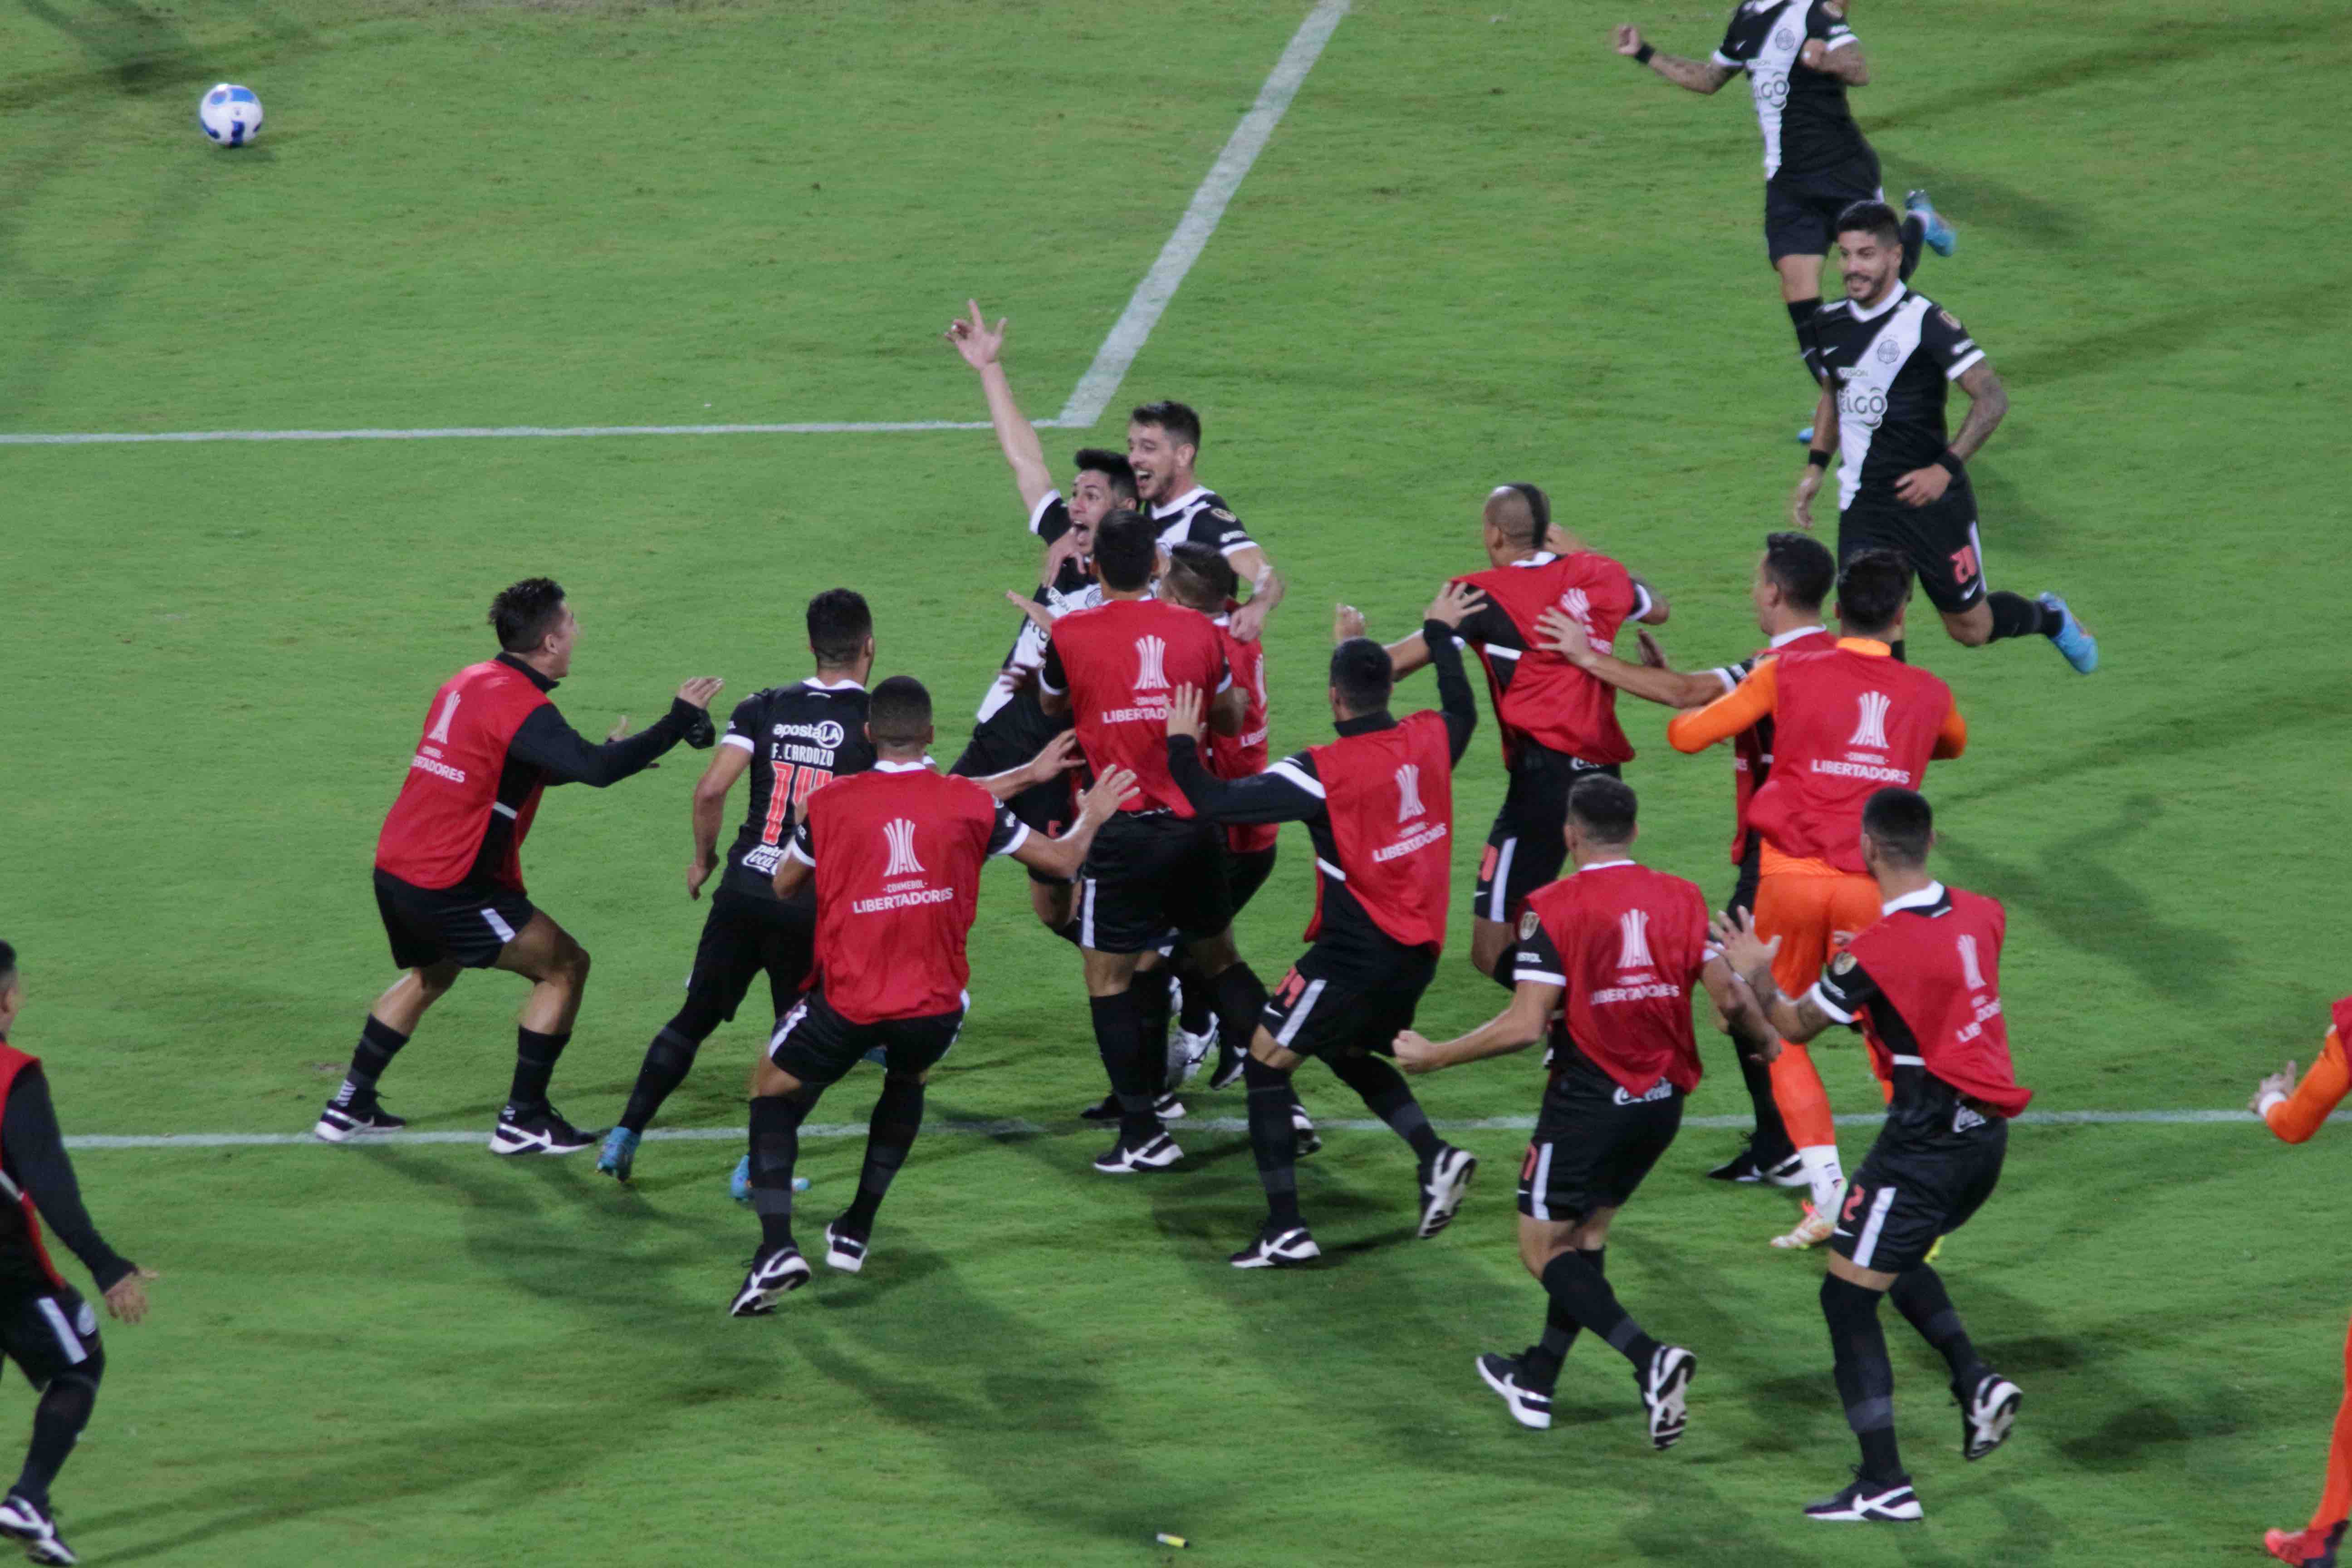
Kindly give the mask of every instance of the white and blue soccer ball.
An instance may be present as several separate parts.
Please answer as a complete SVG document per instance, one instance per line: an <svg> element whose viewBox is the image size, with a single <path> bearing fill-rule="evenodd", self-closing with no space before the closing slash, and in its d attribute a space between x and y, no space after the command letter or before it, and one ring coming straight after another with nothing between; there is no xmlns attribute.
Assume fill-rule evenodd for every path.
<svg viewBox="0 0 2352 1568"><path fill-rule="evenodd" d="M264 119L263 106L250 89L224 82L206 91L199 104L199 119L202 129L212 142L224 147L236 147L249 144L258 137Z"/></svg>

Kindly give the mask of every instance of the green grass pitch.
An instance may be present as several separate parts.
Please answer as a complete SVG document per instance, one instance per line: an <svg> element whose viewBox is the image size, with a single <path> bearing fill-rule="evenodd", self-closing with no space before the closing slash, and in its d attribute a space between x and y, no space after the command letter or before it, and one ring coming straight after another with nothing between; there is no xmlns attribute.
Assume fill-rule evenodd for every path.
<svg viewBox="0 0 2352 1568"><path fill-rule="evenodd" d="M1000 868L982 900L970 1029L931 1089L934 1121L1026 1118L1045 1131L927 1134L890 1199L863 1277L825 1278L757 1324L721 1315L755 1229L719 1193L730 1143L650 1143L626 1192L573 1161L509 1167L468 1146L86 1151L78 1164L110 1238L163 1274L149 1325L107 1332L111 1375L57 1497L88 1563L1216 1564L2244 1563L2314 1500L2344 1324L2341 1134L2288 1152L2251 1125L2021 1128L2000 1194L1945 1259L1979 1343L2028 1391L2020 1436L1988 1464L1961 1466L1937 1366L1889 1311L1902 1436L1930 1519L1909 1532L1839 1533L1795 1517L1850 1461L1814 1297L1821 1264L1766 1249L1788 1201L1700 1183L1734 1135L1690 1131L1621 1223L1610 1270L1636 1315L1702 1355L1688 1439L1650 1454L1622 1362L1582 1346L1549 1435L1515 1428L1470 1373L1475 1352L1525 1343L1542 1309L1510 1246L1515 1132L1461 1133L1486 1163L1465 1216L1436 1242L1410 1241L1410 1165L1386 1134L1337 1131L1301 1178L1329 1263L1276 1278L1223 1267L1260 1212L1244 1139L1193 1131L1188 1173L1140 1184L1097 1180L1070 1112L1099 1089L1074 964ZM716 4L28 0L0 12L0 433L978 419L977 388L935 333L969 293L1013 319L1011 374L1032 415L1055 413L1308 6L1223 0ZM2340 480L2348 19L2323 0L1905 7L1860 3L1877 79L1854 99L1895 190L1927 184L1963 238L1918 279L1989 347L2015 407L1976 473L1995 584L2067 592L2102 636L2106 667L2082 681L2041 647L1962 651L1921 626L1912 653L1955 684L1974 744L1932 775L1949 878L2009 903L2006 996L2022 1074L2051 1110L2223 1108L2318 1035L2343 967L2343 587L2352 574ZM23 949L31 1006L16 1042L48 1058L69 1132L299 1132L331 1087L387 964L365 878L373 835L436 682L487 648L480 607L514 576L561 576L585 628L562 707L589 731L707 671L740 693L802 673L800 605L839 582L875 600L884 668L930 682L955 746L1035 563L987 433L0 447L6 731L0 931ZM1277 749L1319 740L1329 604L1349 598L1393 636L1444 575L1476 564L1475 502L1503 479L1548 484L1564 520L1668 592L1679 662L1747 651L1746 562L1781 512L1808 405L1762 253L1754 125L1742 93L1680 95L1606 52L1617 20L1690 55L1720 37L1717 5L1357 0L1095 432L1050 432L1055 461L1143 396L1183 396L1209 420L1203 464L1294 584L1269 637ZM551 795L527 854L533 892L597 957L557 1100L578 1121L609 1121L687 969L702 909L681 897L691 757L636 782ZM422 1129L488 1131L510 1061L513 981L469 976L397 1065L386 1096ZM1671 753L1659 711L1628 703L1649 859L1723 889L1728 765ZM1521 1058L1425 1081L1441 1120L1530 1114L1539 1075ZM1241 929L1262 974L1290 962L1310 894L1300 839ZM732 1127L755 1026L718 1035L667 1124ZM257 148L223 154L194 131L196 95L220 79L256 87L270 116ZM1450 1033L1491 1009L1457 899L1454 942L1422 1018ZM1501 787L1490 728L1457 786L1463 880ZM811 1143L816 1222L855 1181L856 1139ZM1826 1058L1841 1110L1875 1103L1851 1051ZM862 1121L872 1079L853 1074L815 1120ZM1310 1107L1361 1113L1310 1067ZM1692 1110L1738 1108L1725 1069Z"/></svg>

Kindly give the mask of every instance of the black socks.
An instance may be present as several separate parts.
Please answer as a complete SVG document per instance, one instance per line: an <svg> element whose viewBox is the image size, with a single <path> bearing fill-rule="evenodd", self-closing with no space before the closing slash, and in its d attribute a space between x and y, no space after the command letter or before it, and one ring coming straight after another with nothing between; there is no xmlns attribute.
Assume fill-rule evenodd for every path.
<svg viewBox="0 0 2352 1568"><path fill-rule="evenodd" d="M649 1046L618 1126L641 1134L669 1095L683 1082L692 1067L703 1036L690 1036L678 1028L683 1014L658 1031Z"/></svg>
<svg viewBox="0 0 2352 1568"><path fill-rule="evenodd" d="M377 1080L410 1037L396 1031L370 1014L366 1019L344 1081L331 1103L339 1107L348 1107L359 1100L372 1100L376 1092Z"/></svg>
<svg viewBox="0 0 2352 1568"><path fill-rule="evenodd" d="M2063 619L2056 611L2017 594L2003 592L1988 594L1987 602L1991 614L1992 626L1988 642L2034 635L2053 636L2063 627Z"/></svg>
<svg viewBox="0 0 2352 1568"><path fill-rule="evenodd" d="M749 1137L751 1201L761 1225L763 1248L795 1246L791 1222L793 1167L796 1163L800 1126L815 1103L816 1096L804 1088L791 1095L756 1097L750 1101Z"/></svg>
<svg viewBox="0 0 2352 1568"><path fill-rule="evenodd" d="M553 1068L571 1037L571 1031L542 1033L517 1027L517 1061L508 1103L519 1108L544 1107Z"/></svg>
<svg viewBox="0 0 2352 1568"><path fill-rule="evenodd" d="M1290 1110L1294 1099L1289 1075L1277 1071L1252 1057L1244 1061L1249 1136L1259 1176L1267 1198L1270 1225L1278 1230L1301 1224L1296 1188L1296 1152Z"/></svg>
<svg viewBox="0 0 2352 1568"><path fill-rule="evenodd" d="M1418 1161L1426 1167L1444 1147L1401 1073L1384 1058L1370 1055L1335 1057L1329 1063L1336 1077L1358 1093L1367 1106L1410 1144Z"/></svg>
<svg viewBox="0 0 2352 1568"><path fill-rule="evenodd" d="M1894 1425L1892 1399L1892 1372L1878 1313L1880 1293L1832 1276L1825 1277L1819 1294L1832 1348L1835 1381L1851 1428L1862 1447L1862 1478L1872 1482L1895 1482L1906 1479L1900 1461Z"/></svg>
<svg viewBox="0 0 2352 1568"><path fill-rule="evenodd" d="M1520 1357L1524 1385L1547 1393L1554 1387L1560 1369L1582 1326L1556 1296L1549 1300L1546 1325L1540 1340ZM1597 1275L1604 1271L1605 1248L1598 1248L1578 1252Z"/></svg>
<svg viewBox="0 0 2352 1568"><path fill-rule="evenodd" d="M47 1510L49 1486L70 1454L91 1415L103 1367L103 1352L94 1348L89 1359L53 1380L37 1405L30 1445L24 1468L11 1490Z"/></svg>
<svg viewBox="0 0 2352 1568"><path fill-rule="evenodd" d="M1809 379L1818 388L1820 378L1818 345L1811 326L1812 320L1822 302L1816 297L1783 301L1797 340L1800 354Z"/></svg>
<svg viewBox="0 0 2352 1568"><path fill-rule="evenodd" d="M1140 1060L1147 1088L1155 1098L1167 1089L1168 1047L1171 1012L1171 984L1173 976L1167 963L1154 968L1136 972L1129 982L1129 994L1136 1003L1140 1037Z"/></svg>
<svg viewBox="0 0 2352 1568"><path fill-rule="evenodd" d="M1130 992L1123 992L1090 998L1090 1015L1098 1050L1113 1096L1120 1110L1120 1142L1130 1147L1140 1144L1163 1130L1151 1108L1157 1096L1147 1085L1142 1033L1136 1000Z"/></svg>
<svg viewBox="0 0 2352 1568"><path fill-rule="evenodd" d="M1540 1278L1547 1291L1569 1318L1601 1336L1642 1372L1660 1347L1622 1310L1596 1261L1577 1251L1566 1251L1550 1260Z"/></svg>
<svg viewBox="0 0 2352 1568"><path fill-rule="evenodd" d="M924 1110L925 1085L919 1080L886 1075L884 1089L870 1115L868 1138L856 1197L840 1220L843 1228L860 1237L869 1237L877 1208L918 1136Z"/></svg>
<svg viewBox="0 0 2352 1568"><path fill-rule="evenodd" d="M1990 1370L1978 1355L1937 1271L1923 1264L1900 1275L1888 1295L1911 1326L1946 1360L1953 1374L1953 1385L1963 1396Z"/></svg>
<svg viewBox="0 0 2352 1568"><path fill-rule="evenodd" d="M1245 1054L1250 1051L1267 997L1265 990L1246 963L1235 962L1209 983L1214 1010L1220 1022L1221 1038L1226 1047Z"/></svg>

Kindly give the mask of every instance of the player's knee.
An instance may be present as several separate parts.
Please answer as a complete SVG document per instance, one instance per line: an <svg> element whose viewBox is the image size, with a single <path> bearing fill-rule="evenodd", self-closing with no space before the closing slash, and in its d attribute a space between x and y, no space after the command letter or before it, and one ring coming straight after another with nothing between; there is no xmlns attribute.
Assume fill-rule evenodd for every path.
<svg viewBox="0 0 2352 1568"><path fill-rule="evenodd" d="M1980 605L1970 613L1945 617L1945 622L1948 634L1956 642L1968 647L1980 647L1991 640L1994 628L1990 611Z"/></svg>
<svg viewBox="0 0 2352 1568"><path fill-rule="evenodd" d="M920 1087L928 1082L929 1070L908 1071L886 1068L886 1082L902 1087Z"/></svg>
<svg viewBox="0 0 2352 1568"><path fill-rule="evenodd" d="M575 989L585 986L593 963L589 952L576 941L567 937L564 947L558 959L559 970Z"/></svg>

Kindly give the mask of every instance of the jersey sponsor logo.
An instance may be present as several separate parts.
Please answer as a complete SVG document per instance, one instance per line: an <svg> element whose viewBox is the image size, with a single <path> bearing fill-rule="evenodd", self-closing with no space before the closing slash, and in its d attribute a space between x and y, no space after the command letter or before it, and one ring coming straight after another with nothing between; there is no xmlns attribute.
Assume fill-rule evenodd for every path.
<svg viewBox="0 0 2352 1568"><path fill-rule="evenodd" d="M810 741L819 747L830 752L841 746L845 739L844 725L833 721L824 721L814 724L777 722L772 727L772 735L780 740L791 737L797 737Z"/></svg>
<svg viewBox="0 0 2352 1568"><path fill-rule="evenodd" d="M1977 941L1973 935L1963 934L1957 939L1965 987L1972 993L1988 989L1979 966Z"/></svg>
<svg viewBox="0 0 2352 1568"><path fill-rule="evenodd" d="M1871 689L1861 694L1859 701L1859 716L1856 729L1847 742L1848 746L1861 749L1884 751L1890 747L1884 726L1892 700L1884 693Z"/></svg>
<svg viewBox="0 0 2352 1568"><path fill-rule="evenodd" d="M467 782L467 774L464 770L452 766L419 752L412 758L411 769L420 770L454 783L462 784Z"/></svg>
<svg viewBox="0 0 2352 1568"><path fill-rule="evenodd" d="M900 818L885 823L884 829L889 858L884 875L885 880L905 877L923 875L924 868L916 855L913 841L917 825L911 820Z"/></svg>
<svg viewBox="0 0 2352 1568"><path fill-rule="evenodd" d="M783 847L777 844L764 844L752 847L742 855L740 864L746 870L772 877L785 853Z"/></svg>
<svg viewBox="0 0 2352 1568"><path fill-rule="evenodd" d="M1621 1086L1613 1090L1614 1103L1622 1108L1663 1100L1670 1097L1674 1091L1671 1082L1663 1076L1639 1096L1631 1095Z"/></svg>
<svg viewBox="0 0 2352 1568"><path fill-rule="evenodd" d="M1139 667L1139 671L1133 689L1136 693L1169 689L1169 683L1164 673L1165 640L1158 637L1148 636L1137 638L1135 646Z"/></svg>
<svg viewBox="0 0 2352 1568"><path fill-rule="evenodd" d="M1406 763L1396 769L1395 780L1399 792L1398 823L1402 824L1425 814L1425 808L1420 797L1418 785L1420 770L1417 764Z"/></svg>
<svg viewBox="0 0 2352 1568"><path fill-rule="evenodd" d="M1654 961L1646 937L1646 928L1649 919L1648 912L1633 909L1621 915L1621 953L1617 967L1621 970L1644 970L1654 967Z"/></svg>
<svg viewBox="0 0 2352 1568"><path fill-rule="evenodd" d="M1887 397L1883 387L1841 385L1837 404L1842 419L1850 417L1867 429L1875 430L1885 419Z"/></svg>

